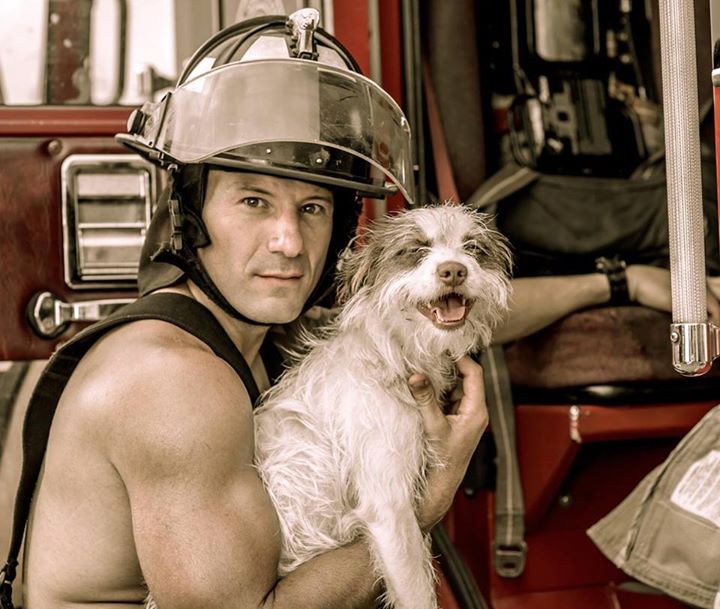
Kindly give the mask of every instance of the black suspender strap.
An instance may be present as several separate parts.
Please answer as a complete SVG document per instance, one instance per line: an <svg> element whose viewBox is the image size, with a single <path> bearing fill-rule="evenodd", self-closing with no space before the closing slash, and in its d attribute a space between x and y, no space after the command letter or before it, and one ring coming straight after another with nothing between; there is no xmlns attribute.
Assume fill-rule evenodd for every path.
<svg viewBox="0 0 720 609"><path fill-rule="evenodd" d="M483 367L488 412L497 453L496 460L497 467L495 501L495 537L493 545L495 571L500 577L509 578L519 577L524 572L527 548L524 538L524 502L517 454L514 403L512 397L509 373L506 362L504 348L500 345L493 345L483 352L481 363Z"/></svg>
<svg viewBox="0 0 720 609"><path fill-rule="evenodd" d="M23 466L15 503L12 535L7 562L0 572L0 609L12 609L12 583L15 578L19 554L30 510L30 506L45 454L52 421L61 395L70 377L80 360L94 343L110 330L129 322L147 319L156 319L174 324L206 343L216 355L232 366L246 387L252 404L257 405L260 393L247 363L225 331L209 310L192 298L174 293L157 293L142 298L124 307L106 319L86 329L77 335L53 355L38 381L28 406L23 429Z"/></svg>

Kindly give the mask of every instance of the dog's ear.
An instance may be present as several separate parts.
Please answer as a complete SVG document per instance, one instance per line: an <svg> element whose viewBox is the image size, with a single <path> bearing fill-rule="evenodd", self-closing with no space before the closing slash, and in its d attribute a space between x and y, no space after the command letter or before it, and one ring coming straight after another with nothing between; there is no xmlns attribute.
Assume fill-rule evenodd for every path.
<svg viewBox="0 0 720 609"><path fill-rule="evenodd" d="M360 291L363 287L373 282L375 274L373 262L378 257L372 253L374 248L372 239L367 239L367 235L361 240L356 236L341 254L338 267L338 284L337 295L339 304L343 304Z"/></svg>
<svg viewBox="0 0 720 609"><path fill-rule="evenodd" d="M499 271L507 276L512 276L513 260L513 247L509 240L497 229L496 218L489 214L475 210L471 210L475 223L478 229L478 234L485 237L478 239L478 247L477 251L478 262L482 265L495 267Z"/></svg>

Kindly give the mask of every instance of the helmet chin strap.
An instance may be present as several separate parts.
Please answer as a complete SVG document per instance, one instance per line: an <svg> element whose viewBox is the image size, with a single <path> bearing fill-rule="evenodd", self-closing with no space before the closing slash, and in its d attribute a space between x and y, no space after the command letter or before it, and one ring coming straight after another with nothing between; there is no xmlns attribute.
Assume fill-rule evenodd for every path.
<svg viewBox="0 0 720 609"><path fill-rule="evenodd" d="M152 260L171 264L181 269L212 302L233 318L251 325L268 327L274 325L272 322L261 322L248 317L236 310L225 297L210 276L197 256L196 248L210 244L210 239L201 217L191 208L184 208L176 188L175 180L178 169L174 164L168 171L168 186L170 191L168 207L171 231L169 243L164 243L160 249L152 256Z"/></svg>
<svg viewBox="0 0 720 609"><path fill-rule="evenodd" d="M154 254L151 260L172 264L180 268L212 302L233 318L251 325L268 327L275 324L271 322L261 322L248 317L236 310L224 296L205 269L195 253L185 244L181 252L175 252L172 248L164 247Z"/></svg>

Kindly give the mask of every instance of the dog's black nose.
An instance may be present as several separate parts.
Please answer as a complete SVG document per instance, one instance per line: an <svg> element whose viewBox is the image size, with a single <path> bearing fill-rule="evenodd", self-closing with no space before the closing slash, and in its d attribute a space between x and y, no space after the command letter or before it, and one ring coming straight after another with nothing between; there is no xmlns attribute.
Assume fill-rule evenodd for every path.
<svg viewBox="0 0 720 609"><path fill-rule="evenodd" d="M438 265L437 270L437 274L441 281L445 284L452 287L461 285L465 280L467 276L467 268L463 264L456 262L445 262Z"/></svg>

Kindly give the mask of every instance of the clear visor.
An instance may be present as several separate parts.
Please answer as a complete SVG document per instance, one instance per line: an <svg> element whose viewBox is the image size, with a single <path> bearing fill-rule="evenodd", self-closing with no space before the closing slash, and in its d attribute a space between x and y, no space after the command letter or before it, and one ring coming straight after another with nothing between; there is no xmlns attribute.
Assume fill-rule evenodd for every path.
<svg viewBox="0 0 720 609"><path fill-rule="evenodd" d="M412 201L413 185L412 158L409 124L394 100L372 81L360 75L313 61L277 59L230 64L210 71L180 86L153 111L139 140L181 163L195 163L213 159L227 165L261 165L278 173L311 173L321 181L355 187L363 193L385 194L399 189L408 201Z"/></svg>

